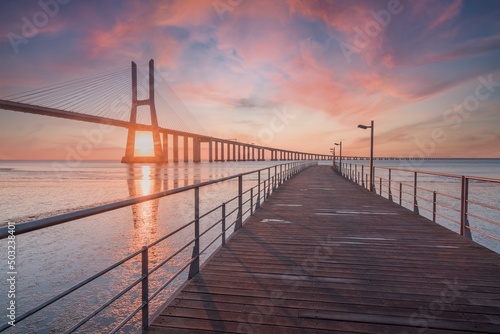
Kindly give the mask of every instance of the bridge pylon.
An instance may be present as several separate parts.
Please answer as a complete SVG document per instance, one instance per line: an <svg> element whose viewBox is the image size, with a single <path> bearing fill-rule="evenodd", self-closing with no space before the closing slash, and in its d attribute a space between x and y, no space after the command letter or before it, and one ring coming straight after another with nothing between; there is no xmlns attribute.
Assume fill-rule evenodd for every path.
<svg viewBox="0 0 500 334"><path fill-rule="evenodd" d="M163 152L160 136L160 130L158 124L158 120L155 105L154 82L154 61L152 58L149 62L149 96L147 99L139 100L137 92L137 66L135 62L132 62L132 100L130 120L131 125L128 130L126 149L125 154L120 162L125 163L161 163L166 162L166 152ZM150 107L150 114L151 124L154 129L152 130L152 134L154 146L154 156L135 156L135 140L136 136L137 112L138 107L145 105Z"/></svg>

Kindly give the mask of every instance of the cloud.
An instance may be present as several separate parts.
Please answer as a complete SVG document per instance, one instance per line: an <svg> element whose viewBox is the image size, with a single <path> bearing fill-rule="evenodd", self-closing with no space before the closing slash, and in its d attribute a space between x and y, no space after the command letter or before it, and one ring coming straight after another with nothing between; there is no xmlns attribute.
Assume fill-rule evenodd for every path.
<svg viewBox="0 0 500 334"><path fill-rule="evenodd" d="M435 2L428 7L433 9L437 14L432 21L430 21L428 26L431 31L442 25L456 18L460 13L461 9L463 6L463 0L455 0L450 4L446 3L443 5L447 6L443 11L439 7L435 7Z"/></svg>

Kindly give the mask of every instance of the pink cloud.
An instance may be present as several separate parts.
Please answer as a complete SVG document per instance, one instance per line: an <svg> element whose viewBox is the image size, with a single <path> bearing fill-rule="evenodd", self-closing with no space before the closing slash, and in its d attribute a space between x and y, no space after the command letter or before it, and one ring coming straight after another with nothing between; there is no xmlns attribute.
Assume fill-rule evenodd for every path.
<svg viewBox="0 0 500 334"><path fill-rule="evenodd" d="M289 0L290 12L294 15L304 16L314 20L321 20L330 26L338 29L344 32L351 32L356 25L361 26L370 18L368 9L365 2L355 1L357 2L333 0L335 1L309 0Z"/></svg>
<svg viewBox="0 0 500 334"><path fill-rule="evenodd" d="M456 0L451 3L451 4L447 6L445 10L431 22L429 24L429 29L432 30L452 20L457 17L460 13L461 9L463 5L463 0Z"/></svg>

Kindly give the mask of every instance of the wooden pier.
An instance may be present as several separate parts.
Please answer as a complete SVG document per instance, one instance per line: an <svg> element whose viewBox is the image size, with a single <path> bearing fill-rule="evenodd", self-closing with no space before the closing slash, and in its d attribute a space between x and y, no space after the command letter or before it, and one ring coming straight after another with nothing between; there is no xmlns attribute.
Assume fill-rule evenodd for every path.
<svg viewBox="0 0 500 334"><path fill-rule="evenodd" d="M334 173L330 166L317 166L305 170L279 188L229 241L175 297L150 326L148 333L400 333L500 333L500 256L408 210L369 192Z"/></svg>

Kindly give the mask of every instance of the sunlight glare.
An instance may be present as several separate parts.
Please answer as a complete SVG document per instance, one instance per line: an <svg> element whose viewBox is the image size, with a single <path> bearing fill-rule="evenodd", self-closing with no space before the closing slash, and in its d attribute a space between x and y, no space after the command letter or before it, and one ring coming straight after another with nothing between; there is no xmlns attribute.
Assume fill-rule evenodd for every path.
<svg viewBox="0 0 500 334"><path fill-rule="evenodd" d="M135 149L135 156L153 156L154 154L154 145L152 135L150 132L136 132Z"/></svg>

